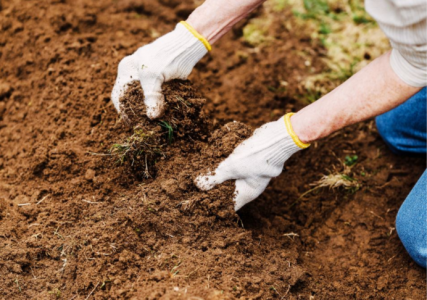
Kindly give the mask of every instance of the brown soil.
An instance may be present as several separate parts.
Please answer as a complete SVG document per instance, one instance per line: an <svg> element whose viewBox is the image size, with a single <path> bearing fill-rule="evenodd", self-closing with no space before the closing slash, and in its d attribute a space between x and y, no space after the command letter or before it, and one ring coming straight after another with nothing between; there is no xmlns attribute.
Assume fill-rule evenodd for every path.
<svg viewBox="0 0 427 300"><path fill-rule="evenodd" d="M242 123L227 123L236 119L254 127L275 119L286 112L300 109L305 103L297 100L303 91L299 83L303 77L324 68L320 60L323 50L309 33L292 30L292 12L276 13L269 34L276 38L270 46L254 49L241 40L242 23L216 45L212 53L202 60L190 78L202 94L188 97L194 99L206 98L207 133L195 134L194 142L177 136L171 145L165 145L165 158L155 161L156 177L142 179L125 164L120 165L108 154L111 146L134 133L121 122L109 99L119 60L142 45L167 32L194 9L193 1L23 1L0 1L0 299L192 299L247 299L425 299L425 272L412 261L401 244L394 229L394 221L398 208L425 168L425 159L394 156L386 147L377 134L373 120L353 126L338 133L291 158L282 175L272 181L264 194L236 215L232 208L233 182L228 182L207 193L200 192L191 184L196 173L214 165L229 154L239 142L251 133ZM360 156L351 173L362 185L358 191L320 189L298 200L322 175L335 168L340 171L344 157L353 153ZM311 55L311 66L307 67L302 52ZM286 89L280 89L280 81L287 81Z"/></svg>

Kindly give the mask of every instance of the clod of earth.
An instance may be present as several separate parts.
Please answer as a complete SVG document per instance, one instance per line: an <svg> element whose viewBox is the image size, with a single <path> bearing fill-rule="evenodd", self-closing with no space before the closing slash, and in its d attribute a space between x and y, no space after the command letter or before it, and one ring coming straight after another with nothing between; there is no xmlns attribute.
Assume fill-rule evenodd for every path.
<svg viewBox="0 0 427 300"><path fill-rule="evenodd" d="M169 156L169 152L172 147L177 147L189 149L197 141L206 141L208 132L208 120L203 111L203 106L206 100L201 97L193 88L189 81L174 80L163 85L163 91L166 103L165 114L158 120L151 120L147 117L144 102L144 94L139 82L135 81L129 84L127 90L120 100L120 104L122 120L129 126L133 128L133 133L122 141L117 143L113 144L110 151L117 160L121 163L126 163L131 167L133 171L145 178L154 178L156 170L156 162Z"/></svg>

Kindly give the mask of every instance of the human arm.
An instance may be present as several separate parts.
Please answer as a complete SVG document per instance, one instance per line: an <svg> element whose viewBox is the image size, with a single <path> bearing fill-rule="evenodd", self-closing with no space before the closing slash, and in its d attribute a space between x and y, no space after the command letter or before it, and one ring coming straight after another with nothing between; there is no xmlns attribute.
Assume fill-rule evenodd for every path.
<svg viewBox="0 0 427 300"><path fill-rule="evenodd" d="M368 11L377 21L390 40L393 50L379 57L340 86L328 94L289 118L290 125L285 126L282 118L277 121L264 125L265 129L237 147L235 151L212 172L206 175L197 177L195 181L196 185L203 190L207 190L226 180L236 179L235 209L237 210L245 204L251 201L261 194L274 174L273 170L281 170L285 161L294 153L305 147L304 144L320 139L344 127L383 113L397 106L405 101L422 87L426 85L427 73L427 38L425 32L427 21L427 4L422 0L410 0L406 1L390 0L365 0L366 6ZM289 136L293 137L293 143L289 143Z"/></svg>
<svg viewBox="0 0 427 300"><path fill-rule="evenodd" d="M388 111L404 102L412 95L419 91L422 88L409 85L400 79L392 69L390 63L390 51L373 61L341 85L312 104L307 106L294 115L291 119L292 126L295 132L301 141L308 143L323 138L336 131L347 126L373 117Z"/></svg>
<svg viewBox="0 0 427 300"><path fill-rule="evenodd" d="M135 80L139 80L144 92L147 117L153 119L160 117L164 110L164 98L161 87L164 82L174 79L187 79L196 63L211 49L211 45L227 32L236 23L245 17L256 7L265 0L243 0L239 1L219 0L207 0L190 15L186 22L180 22L173 31L161 37L152 43L139 48L135 53L122 59L118 67L118 73L111 97L115 107L120 113L120 99L125 92L129 83Z"/></svg>
<svg viewBox="0 0 427 300"><path fill-rule="evenodd" d="M240 1L218 0L207 0L190 15L186 21L212 44L218 40L226 33L237 23L248 15L252 11L267 0L248 0Z"/></svg>

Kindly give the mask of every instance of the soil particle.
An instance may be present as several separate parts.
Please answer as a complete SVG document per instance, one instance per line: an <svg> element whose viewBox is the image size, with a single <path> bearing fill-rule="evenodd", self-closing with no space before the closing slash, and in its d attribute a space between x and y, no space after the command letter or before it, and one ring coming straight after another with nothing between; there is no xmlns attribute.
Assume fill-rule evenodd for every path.
<svg viewBox="0 0 427 300"><path fill-rule="evenodd" d="M96 172L92 169L87 169L87 170L85 174L85 179L89 181L93 181L95 177Z"/></svg>
<svg viewBox="0 0 427 300"><path fill-rule="evenodd" d="M176 195L176 194L178 191L178 186L177 181L173 179L169 179L161 183L161 188L162 186L163 191L165 191L167 195L172 196Z"/></svg>
<svg viewBox="0 0 427 300"><path fill-rule="evenodd" d="M8 97L10 94L12 90L12 86L9 84L5 82L1 82L0 80L0 101L4 98Z"/></svg>

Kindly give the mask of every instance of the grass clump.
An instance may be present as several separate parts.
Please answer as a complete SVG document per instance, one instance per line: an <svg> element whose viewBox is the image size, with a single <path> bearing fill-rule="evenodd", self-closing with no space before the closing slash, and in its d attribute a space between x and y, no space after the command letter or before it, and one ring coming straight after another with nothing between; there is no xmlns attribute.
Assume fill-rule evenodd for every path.
<svg viewBox="0 0 427 300"><path fill-rule="evenodd" d="M294 202L290 206L290 207L294 206L297 202L309 194L320 189L325 187L330 189L343 188L351 193L354 193L360 189L360 185L356 179L346 174L337 172L335 173L331 173L327 175L323 175L320 180L319 180L309 185L313 186L313 188L305 192Z"/></svg>
<svg viewBox="0 0 427 300"><path fill-rule="evenodd" d="M365 12L363 1L359 0L340 1L336 0L280 0L269 0L276 3L276 7L287 7L291 8L297 24L302 27L307 28L312 32L311 37L313 41L317 40L326 50L326 56L321 58L327 67L324 71L307 76L301 83L307 92L317 91L321 97L345 81L355 73L366 65L373 59L377 57L389 49L389 44L387 39L378 27L373 19ZM312 102L311 98L306 102Z"/></svg>
<svg viewBox="0 0 427 300"><path fill-rule="evenodd" d="M153 131L146 131L140 128L135 128L133 134L121 143L114 144L110 149L110 153L117 158L118 163L122 164L128 162L133 169L142 170L144 178L151 178L150 170L153 164L155 164L156 159L163 155L161 140L157 133Z"/></svg>
<svg viewBox="0 0 427 300"><path fill-rule="evenodd" d="M139 81L134 81L129 84L124 95L120 98L120 111L122 116L123 124L128 126L130 130L129 134L120 141L113 144L109 149L110 155L114 157L119 164L130 166L131 172L141 178L154 178L156 173L156 163L167 158L175 149L192 149L191 144L196 141L206 139L208 130L207 119L202 110L205 100L193 88L189 81L174 80L163 84L162 91L165 98L165 110L160 120L152 120L147 117L144 101L144 94Z"/></svg>
<svg viewBox="0 0 427 300"><path fill-rule="evenodd" d="M361 185L357 179L353 177L352 167L357 163L358 157L357 155L347 155L344 161L339 160L342 170L338 171L334 166L334 171L329 171L329 174L323 176L317 181L309 184L314 187L300 195L296 201L292 203L290 207L294 206L297 202L309 194L310 194L323 188L336 189L340 188L351 193L355 193L360 189Z"/></svg>
<svg viewBox="0 0 427 300"><path fill-rule="evenodd" d="M311 185L315 186L315 189L326 187L333 189L337 188L342 187L345 189L355 191L359 189L359 185L356 179L353 178L348 175L339 173L335 173L335 174L324 175L321 179Z"/></svg>
<svg viewBox="0 0 427 300"><path fill-rule="evenodd" d="M243 28L243 40L252 46L257 47L255 46L265 45L274 40L274 37L268 35L268 30L272 22L272 18L256 18L250 20L248 24Z"/></svg>

